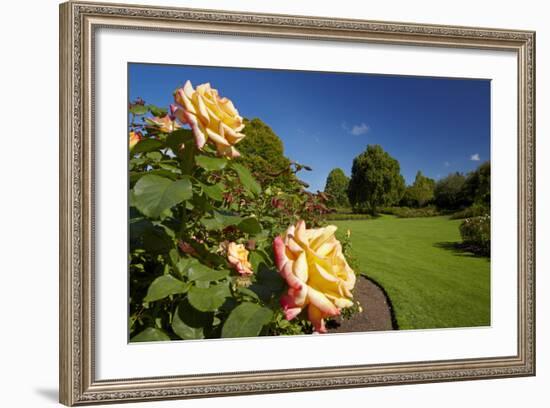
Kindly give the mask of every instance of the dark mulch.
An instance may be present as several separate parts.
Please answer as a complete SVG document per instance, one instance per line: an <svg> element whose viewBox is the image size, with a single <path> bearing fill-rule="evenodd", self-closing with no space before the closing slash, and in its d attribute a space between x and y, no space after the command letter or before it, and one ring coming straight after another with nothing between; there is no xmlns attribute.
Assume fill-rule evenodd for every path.
<svg viewBox="0 0 550 408"><path fill-rule="evenodd" d="M328 333L334 333L359 332L370 331L382 331L393 330L396 326L394 322L396 320L392 316L391 306L383 290L377 284L365 277L358 277L354 291L354 300L358 300L363 308L363 313L357 313L351 318L346 320L339 317L333 321L327 323Z"/></svg>

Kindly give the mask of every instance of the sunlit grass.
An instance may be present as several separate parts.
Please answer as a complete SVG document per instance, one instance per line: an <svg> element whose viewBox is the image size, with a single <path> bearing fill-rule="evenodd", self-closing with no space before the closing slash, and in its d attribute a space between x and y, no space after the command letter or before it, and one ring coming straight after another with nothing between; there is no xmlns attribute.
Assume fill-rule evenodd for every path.
<svg viewBox="0 0 550 408"><path fill-rule="evenodd" d="M354 221L332 221L339 229L340 235L350 228L354 252L361 266L361 272L381 284L388 294L393 305L396 318L400 329L414 329L485 326L490 325L490 260L473 254L456 250L453 244L460 242L459 227L461 220L451 220L447 217L411 218L399 219L392 216L383 216L378 219Z"/></svg>

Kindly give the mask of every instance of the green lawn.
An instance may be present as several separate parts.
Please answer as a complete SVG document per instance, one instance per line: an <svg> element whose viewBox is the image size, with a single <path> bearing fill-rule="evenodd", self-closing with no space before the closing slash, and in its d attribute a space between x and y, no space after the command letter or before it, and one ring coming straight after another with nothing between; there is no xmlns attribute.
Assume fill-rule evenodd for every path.
<svg viewBox="0 0 550 408"><path fill-rule="evenodd" d="M462 220L450 220L446 217L411 218L399 219L392 216L383 216L372 220L348 221L333 221L339 228L338 234L343 234L349 227L354 252L360 264L362 273L378 282L386 291L393 305L396 319L400 329L424 329L428 328L490 326L490 262L488 258L477 257L470 254L453 249L452 242L460 242L458 227Z"/></svg>

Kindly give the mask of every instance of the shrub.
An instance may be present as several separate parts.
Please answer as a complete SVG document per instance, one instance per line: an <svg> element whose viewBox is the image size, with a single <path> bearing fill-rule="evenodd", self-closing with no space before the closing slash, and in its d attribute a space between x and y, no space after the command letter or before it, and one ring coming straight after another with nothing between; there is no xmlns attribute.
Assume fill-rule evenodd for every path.
<svg viewBox="0 0 550 408"><path fill-rule="evenodd" d="M490 215L484 215L479 217L467 218L465 219L460 226L460 233L463 241L471 251L480 255L490 256L490 244L491 222Z"/></svg>
<svg viewBox="0 0 550 408"><path fill-rule="evenodd" d="M376 218L376 217L370 214L350 213L340 213L336 212L334 213L330 213L325 216L325 220L336 221L359 220L367 220L371 219Z"/></svg>
<svg viewBox="0 0 550 408"><path fill-rule="evenodd" d="M451 214L450 219L462 219L476 217L484 215L489 213L489 208L484 205L477 204L473 204L472 206L457 212Z"/></svg>
<svg viewBox="0 0 550 408"><path fill-rule="evenodd" d="M298 221L309 228L321 226L328 211L324 193L312 194L302 190L283 190L275 185L262 186L247 167L237 160L239 153L235 146L244 136L237 112L225 107L234 117L230 123L236 127L230 132L211 135L221 127L212 126L215 120L197 122L193 115L211 111L186 111L189 101L183 100L189 92L195 92L188 81L183 89L175 93L175 105L171 106L170 114L141 100L130 105L129 146L129 293L129 329L131 342L179 339L192 339L311 333L314 329L306 312L291 315L282 306L283 294L289 290L280 270L285 266L274 260L273 244L279 235ZM213 94L206 102L214 103L218 97L206 83L202 89ZM316 314L317 329L322 326ZM183 128L193 122L192 130ZM306 231L305 236L320 231Z"/></svg>
<svg viewBox="0 0 550 408"><path fill-rule="evenodd" d="M387 207L383 208L380 212L384 214L394 215L400 218L406 218L429 217L440 215L440 213L435 206L428 206L421 208L397 207Z"/></svg>

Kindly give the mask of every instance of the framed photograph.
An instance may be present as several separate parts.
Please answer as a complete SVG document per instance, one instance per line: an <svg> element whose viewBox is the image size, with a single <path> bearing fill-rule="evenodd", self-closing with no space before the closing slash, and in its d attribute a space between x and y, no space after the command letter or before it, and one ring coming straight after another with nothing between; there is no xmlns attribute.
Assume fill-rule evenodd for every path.
<svg viewBox="0 0 550 408"><path fill-rule="evenodd" d="M524 31L141 6L67 2L60 7L60 402L73 405L524 376L535 375L535 32Z"/></svg>

